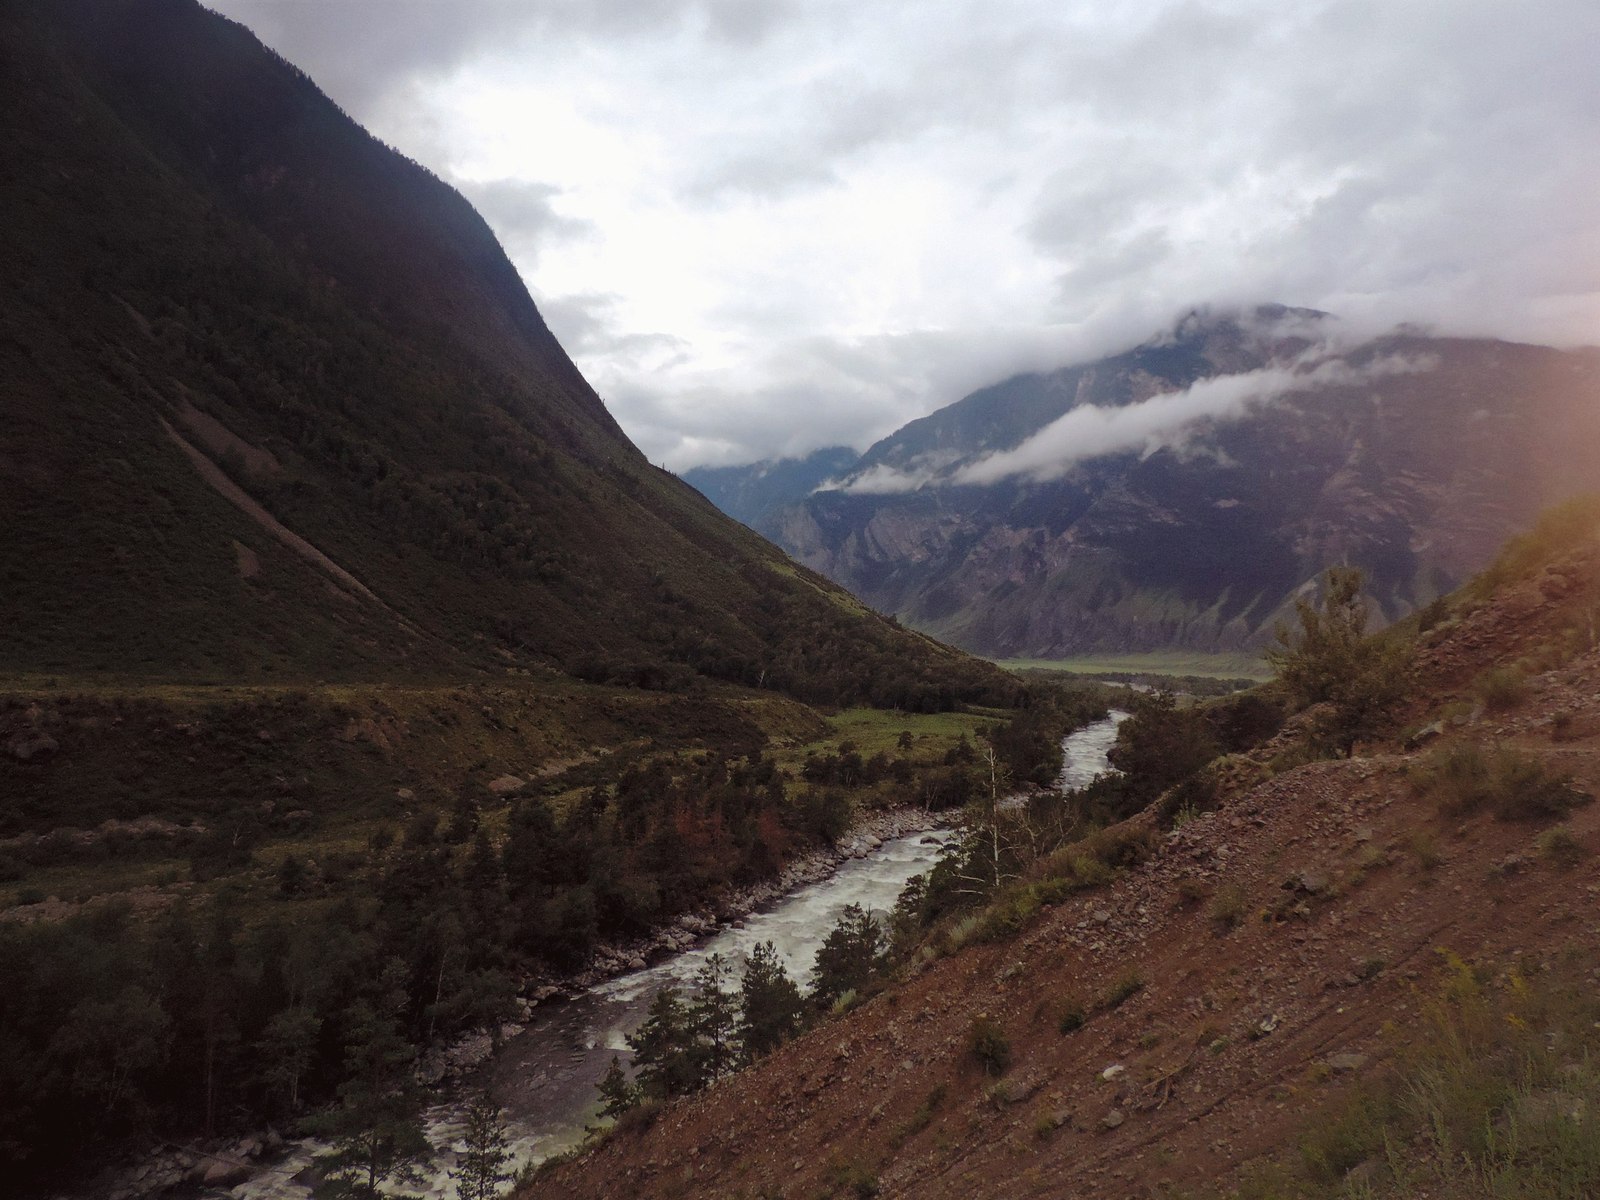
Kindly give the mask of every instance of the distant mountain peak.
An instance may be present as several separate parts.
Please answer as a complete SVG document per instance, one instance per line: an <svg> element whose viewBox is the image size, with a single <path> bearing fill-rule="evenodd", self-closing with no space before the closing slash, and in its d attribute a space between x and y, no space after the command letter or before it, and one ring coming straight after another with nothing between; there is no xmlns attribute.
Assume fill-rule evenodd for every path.
<svg viewBox="0 0 1600 1200"><path fill-rule="evenodd" d="M1463 581L1543 507L1600 484L1600 362L1592 353L1402 333L1357 343L1326 312L1262 304L1251 309L1195 308L1167 332L1109 358L998 382L908 425L871 447L838 486L767 518L761 528L802 561L844 584L880 610L972 650L1002 657L1059 657L1078 653L1183 648L1233 652L1260 644L1299 587L1333 562L1368 568L1385 614L1395 617Z"/></svg>

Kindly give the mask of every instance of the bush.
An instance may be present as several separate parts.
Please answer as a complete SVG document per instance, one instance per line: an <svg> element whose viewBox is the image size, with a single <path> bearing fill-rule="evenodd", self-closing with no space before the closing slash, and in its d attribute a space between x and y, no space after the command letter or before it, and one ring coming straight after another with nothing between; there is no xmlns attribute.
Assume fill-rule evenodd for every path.
<svg viewBox="0 0 1600 1200"><path fill-rule="evenodd" d="M1600 1045L1600 1014L1588 976L1590 957L1574 950L1565 963L1529 979L1517 971L1481 971L1447 953L1447 972L1435 995L1423 997L1419 1022L1408 1028L1390 1063L1318 1117L1300 1140L1302 1180L1319 1186L1310 1195L1547 1197L1574 1200L1600 1195L1600 1141L1593 1134L1592 1114L1600 1099L1600 1075L1595 1065ZM1273 1195L1307 1195L1301 1180L1287 1179ZM1367 1179L1356 1190L1347 1178L1352 1169L1365 1162Z"/></svg>
<svg viewBox="0 0 1600 1200"><path fill-rule="evenodd" d="M1238 884L1226 884L1217 890L1210 907L1210 915L1212 920L1223 929L1230 930L1238 926L1244 918L1247 902L1246 894Z"/></svg>
<svg viewBox="0 0 1600 1200"><path fill-rule="evenodd" d="M924 1100L905 1122L897 1128L891 1136L890 1143L893 1149L898 1150L907 1140L928 1128L932 1121L934 1113L943 1105L947 1097L946 1087L941 1084L932 1089Z"/></svg>
<svg viewBox="0 0 1600 1200"><path fill-rule="evenodd" d="M1325 572L1321 606L1297 600L1298 632L1279 626L1276 645L1265 654L1286 690L1301 708L1324 702L1332 706L1316 728L1317 738L1338 752L1348 753L1356 741L1373 736L1382 729L1392 708L1404 697L1411 653L1409 646L1392 635L1366 636L1370 608L1361 592L1364 576L1359 569L1340 567Z"/></svg>
<svg viewBox="0 0 1600 1200"><path fill-rule="evenodd" d="M1485 671L1478 676L1473 685L1473 692L1490 712L1500 712L1513 708L1525 698L1527 691L1525 679L1520 671L1509 667L1496 667Z"/></svg>
<svg viewBox="0 0 1600 1200"><path fill-rule="evenodd" d="M1108 1011L1116 1009L1144 989L1145 983L1138 971L1129 971L1115 981L1106 994L1101 1006Z"/></svg>
<svg viewBox="0 0 1600 1200"><path fill-rule="evenodd" d="M981 1015L973 1021L969 1034L969 1050L990 1075L1001 1075L1011 1064L1011 1049L1009 1041L998 1023L986 1015Z"/></svg>
<svg viewBox="0 0 1600 1200"><path fill-rule="evenodd" d="M830 1165L829 1174L833 1195L845 1194L856 1197L860 1200L870 1200L880 1194L881 1188L875 1172L860 1162L836 1162Z"/></svg>
<svg viewBox="0 0 1600 1200"><path fill-rule="evenodd" d="M1570 867L1576 865L1585 855L1585 849L1568 828L1564 826L1558 826L1544 832L1538 839L1537 845L1542 856L1561 867Z"/></svg>
<svg viewBox="0 0 1600 1200"><path fill-rule="evenodd" d="M1409 772L1413 784L1421 794L1431 797L1444 814L1460 817L1488 809L1499 820L1533 820L1562 815L1587 797L1572 786L1570 776L1553 774L1536 758L1507 746L1486 750L1478 744L1463 742L1440 748Z"/></svg>

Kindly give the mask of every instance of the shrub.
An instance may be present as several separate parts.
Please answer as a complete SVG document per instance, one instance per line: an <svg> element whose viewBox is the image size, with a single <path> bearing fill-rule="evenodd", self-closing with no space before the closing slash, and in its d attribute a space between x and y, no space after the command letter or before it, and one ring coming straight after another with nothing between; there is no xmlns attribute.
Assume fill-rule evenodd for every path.
<svg viewBox="0 0 1600 1200"><path fill-rule="evenodd" d="M1502 820L1533 820L1564 814L1586 797L1572 786L1570 776L1551 774L1539 759L1506 746L1487 750L1475 743L1458 743L1440 748L1409 772L1413 785L1422 794L1432 798L1444 814L1455 816L1472 814L1486 809Z"/></svg>
<svg viewBox="0 0 1600 1200"><path fill-rule="evenodd" d="M1512 667L1496 667L1485 671L1476 678L1473 684L1473 692L1490 712L1500 712L1513 708L1527 696L1527 686L1522 672Z"/></svg>
<svg viewBox="0 0 1600 1200"><path fill-rule="evenodd" d="M1347 753L1357 741L1377 734L1394 705L1404 697L1411 653L1409 645L1390 635L1366 636L1370 608L1361 591L1365 577L1359 569L1339 567L1325 573L1320 607L1303 600L1296 601L1299 631L1278 627L1276 646L1268 650L1265 657L1278 674L1279 680L1301 708L1325 702L1331 706L1316 728L1317 739L1336 751Z"/></svg>
<svg viewBox="0 0 1600 1200"><path fill-rule="evenodd" d="M1574 954L1567 963L1531 979L1516 972L1480 971L1448 954L1446 974L1436 994L1423 1000L1420 1022L1408 1029L1392 1063L1317 1118L1300 1140L1302 1180L1286 1179L1273 1195L1307 1195L1306 1181L1322 1185L1309 1194L1546 1197L1575 1200L1600 1195L1600 1141L1593 1136L1592 1113L1600 1098L1600 1076L1595 1066L1600 1036L1587 956ZM1365 1162L1365 1181L1353 1188L1348 1173Z"/></svg>
<svg viewBox="0 0 1600 1200"><path fill-rule="evenodd" d="M1226 884L1217 890L1210 907L1210 918L1223 929L1230 930L1238 926L1242 921L1246 910L1247 900L1243 889L1238 884Z"/></svg>
<svg viewBox="0 0 1600 1200"><path fill-rule="evenodd" d="M1405 842L1407 848L1424 870L1434 870L1442 861L1443 857L1436 839L1425 830L1415 830L1408 835Z"/></svg>
<svg viewBox="0 0 1600 1200"><path fill-rule="evenodd" d="M1063 1036L1075 1032L1083 1026L1087 1019L1087 1015L1082 1005L1076 1002L1070 1002L1064 1010L1058 1024L1058 1030Z"/></svg>
<svg viewBox="0 0 1600 1200"><path fill-rule="evenodd" d="M1316 1124L1301 1140L1301 1154L1308 1172L1313 1179L1329 1183L1340 1181L1355 1166L1384 1152L1386 1132L1398 1117L1397 1104L1390 1096L1360 1089L1347 1102L1343 1110L1328 1121Z"/></svg>
<svg viewBox="0 0 1600 1200"><path fill-rule="evenodd" d="M1539 851L1543 857L1562 867L1569 867L1577 864L1586 855L1583 847L1568 828L1564 826L1558 826L1544 832L1539 838L1537 843Z"/></svg>
<svg viewBox="0 0 1600 1200"><path fill-rule="evenodd" d="M1106 1010L1114 1010L1144 989L1145 983L1138 971L1129 971L1117 979L1108 990L1102 1005Z"/></svg>
<svg viewBox="0 0 1600 1200"><path fill-rule="evenodd" d="M932 1089L922 1103L901 1126L896 1129L890 1139L892 1147L897 1150L910 1138L923 1131L931 1124L934 1113L944 1104L947 1095L945 1086L941 1084Z"/></svg>
<svg viewBox="0 0 1600 1200"><path fill-rule="evenodd" d="M1011 1064L1011 1049L1009 1041L998 1023L985 1014L974 1019L969 1034L969 1050L989 1075L1001 1075Z"/></svg>
<svg viewBox="0 0 1600 1200"><path fill-rule="evenodd" d="M880 1194L881 1189L875 1172L860 1162L845 1162L835 1161L829 1167L829 1181L835 1195L843 1193L864 1200L870 1200Z"/></svg>

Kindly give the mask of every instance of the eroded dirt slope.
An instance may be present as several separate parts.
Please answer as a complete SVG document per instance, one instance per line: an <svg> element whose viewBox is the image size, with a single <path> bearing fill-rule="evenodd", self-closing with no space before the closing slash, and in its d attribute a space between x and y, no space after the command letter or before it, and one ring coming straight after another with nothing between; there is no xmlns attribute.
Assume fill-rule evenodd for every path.
<svg viewBox="0 0 1600 1200"><path fill-rule="evenodd" d="M1246 1162L1289 1144L1350 1081L1376 1069L1406 1036L1447 950L1467 957L1539 963L1573 947L1600 948L1600 805L1580 805L1563 820L1578 846L1563 866L1540 843L1553 821L1450 815L1410 781L1416 763L1457 741L1515 746L1593 792L1600 787L1600 654L1592 650L1527 680L1523 695L1495 713L1462 698L1485 669L1534 652L1576 629L1594 564L1587 553L1516 585L1423 639L1412 727L1444 718L1423 746L1390 743L1280 772L1158 839L1154 855L1110 885L1055 906L1010 943L976 947L923 968L915 977L693 1100L672 1105L649 1130L625 1132L539 1178L537 1196L818 1196L864 1194L929 1197L1131 1197L1228 1182ZM999 1078L986 1074L969 1048L972 1023L982 1015L997 1021L1011 1044L1011 1067ZM1078 1005L1088 1012L1082 1028L1062 1034L1062 1015ZM1263 762L1293 740L1292 731L1254 756Z"/></svg>

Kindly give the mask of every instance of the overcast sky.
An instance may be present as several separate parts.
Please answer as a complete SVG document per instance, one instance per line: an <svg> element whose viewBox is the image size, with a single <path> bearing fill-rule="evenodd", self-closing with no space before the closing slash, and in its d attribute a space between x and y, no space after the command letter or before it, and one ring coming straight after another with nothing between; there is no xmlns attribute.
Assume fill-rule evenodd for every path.
<svg viewBox="0 0 1600 1200"><path fill-rule="evenodd" d="M1196 305L1276 301L1333 310L1359 325L1405 321L1555 343L1600 342L1600 4L1593 0L1095 0L208 0L304 68L359 121L464 190L494 226L554 331L650 458L676 469L869 442L987 382L1128 347Z"/></svg>

